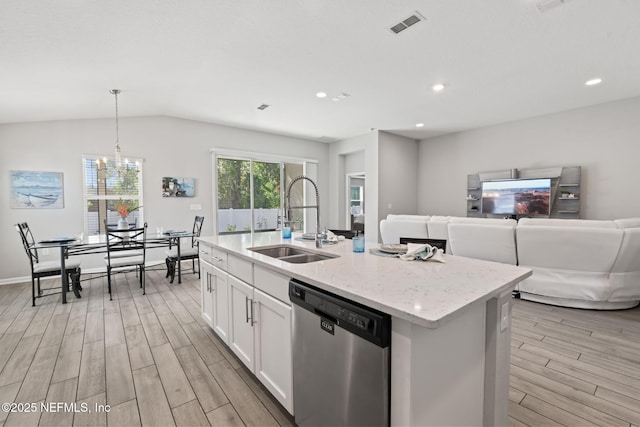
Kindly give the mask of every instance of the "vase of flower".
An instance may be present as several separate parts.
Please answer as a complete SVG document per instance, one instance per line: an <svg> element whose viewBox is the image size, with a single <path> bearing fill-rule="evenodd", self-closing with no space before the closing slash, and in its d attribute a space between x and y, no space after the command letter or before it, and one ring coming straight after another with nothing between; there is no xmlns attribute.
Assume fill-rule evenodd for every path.
<svg viewBox="0 0 640 427"><path fill-rule="evenodd" d="M132 213L141 208L141 206L137 206L137 203L128 202L121 199L117 207L117 210L120 217L117 226L119 230L129 230L128 216ZM134 222L134 228L136 222L134 218L133 224Z"/></svg>
<svg viewBox="0 0 640 427"><path fill-rule="evenodd" d="M120 217L119 221L118 219L117 228L120 230L128 230L129 226L128 225L127 217Z"/></svg>

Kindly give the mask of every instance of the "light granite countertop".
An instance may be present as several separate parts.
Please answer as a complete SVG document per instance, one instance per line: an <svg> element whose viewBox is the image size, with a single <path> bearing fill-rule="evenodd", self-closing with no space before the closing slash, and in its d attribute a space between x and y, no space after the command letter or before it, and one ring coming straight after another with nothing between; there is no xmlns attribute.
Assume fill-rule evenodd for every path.
<svg viewBox="0 0 640 427"><path fill-rule="evenodd" d="M444 255L446 263L415 261L403 261L397 258L376 256L369 253L369 248L379 248L378 244L366 243L365 253L353 253L351 240L341 241L334 245L325 244L322 249L316 249L314 241L302 241L295 239L301 235L293 232L293 239L283 239L278 231L261 233L200 237L200 241L241 257L265 267L410 322L428 328L438 328L442 323L475 304L481 304L511 289L520 281L531 275L531 269L504 264L448 255ZM288 263L249 250L246 248L279 244L285 243L315 251L330 253L340 257L325 260L301 264Z"/></svg>

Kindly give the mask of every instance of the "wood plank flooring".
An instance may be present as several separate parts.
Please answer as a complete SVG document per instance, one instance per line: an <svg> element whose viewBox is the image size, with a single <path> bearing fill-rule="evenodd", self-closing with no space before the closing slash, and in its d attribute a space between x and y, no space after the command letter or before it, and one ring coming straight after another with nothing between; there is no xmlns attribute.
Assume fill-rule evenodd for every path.
<svg viewBox="0 0 640 427"><path fill-rule="evenodd" d="M28 403L53 402L77 403L77 411L13 413L0 412L0 426L27 425L106 425L110 426L157 425L207 425L242 426L293 425L293 420L205 324L200 317L200 293L197 275L185 273L182 284L169 284L161 271L149 271L147 275L147 295L142 295L134 273L115 276L113 301L109 301L104 277L83 282L83 299L76 299L70 292L67 305L61 305L58 294L39 299L36 307L30 307L30 283L0 286L0 401ZM510 424L516 426L568 425L640 426L640 308L607 312L570 309L514 300L509 415ZM81 403L92 409L99 405L110 405L110 411L80 411Z"/></svg>
<svg viewBox="0 0 640 427"><path fill-rule="evenodd" d="M510 425L555 425L578 426L596 425L615 426L640 426L640 307L627 310L608 311L581 310L558 307L519 300L514 300L510 376Z"/></svg>
<svg viewBox="0 0 640 427"><path fill-rule="evenodd" d="M36 308L30 306L30 283L0 286L0 402L37 403L37 411L21 413L0 411L0 426L28 425L121 426L164 426L229 425L292 426L293 419L240 363L224 344L213 335L200 316L200 287L197 275L185 273L182 284L169 284L162 271L147 271L147 295L143 296L134 273L115 275L113 301L109 300L104 277L83 281L82 299L77 299L69 292L67 305L60 304L60 294L38 299ZM41 411L40 402L58 402L76 405L76 410ZM59 287L59 279L42 282L47 286ZM95 410L96 405L110 405L110 411ZM82 403L90 410L82 411Z"/></svg>

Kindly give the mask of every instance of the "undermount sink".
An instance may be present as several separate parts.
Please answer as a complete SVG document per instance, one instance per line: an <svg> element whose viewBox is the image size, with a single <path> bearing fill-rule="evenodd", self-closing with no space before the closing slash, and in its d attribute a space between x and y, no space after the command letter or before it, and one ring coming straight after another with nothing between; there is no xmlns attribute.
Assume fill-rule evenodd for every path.
<svg viewBox="0 0 640 427"><path fill-rule="evenodd" d="M251 251L287 262L292 263L306 263L330 259L339 257L336 255L316 252L289 245L273 245L275 246L270 246L247 248Z"/></svg>

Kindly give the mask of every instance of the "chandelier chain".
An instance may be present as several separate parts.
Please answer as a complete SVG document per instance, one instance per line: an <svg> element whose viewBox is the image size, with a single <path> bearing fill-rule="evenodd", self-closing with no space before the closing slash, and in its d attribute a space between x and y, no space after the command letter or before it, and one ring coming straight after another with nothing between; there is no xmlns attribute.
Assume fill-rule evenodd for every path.
<svg viewBox="0 0 640 427"><path fill-rule="evenodd" d="M120 92L120 90L114 89L110 91L115 97L115 105L116 125L116 144L119 144L119 120L118 99L118 95Z"/></svg>
<svg viewBox="0 0 640 427"><path fill-rule="evenodd" d="M116 122L116 133L115 156L115 164L119 174L122 168L121 157L121 149L119 143L119 122L118 99L118 95L120 92L120 90L114 89L110 91L115 97Z"/></svg>

